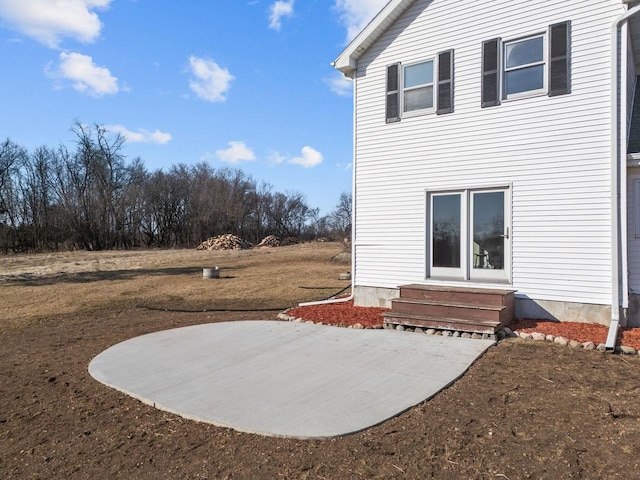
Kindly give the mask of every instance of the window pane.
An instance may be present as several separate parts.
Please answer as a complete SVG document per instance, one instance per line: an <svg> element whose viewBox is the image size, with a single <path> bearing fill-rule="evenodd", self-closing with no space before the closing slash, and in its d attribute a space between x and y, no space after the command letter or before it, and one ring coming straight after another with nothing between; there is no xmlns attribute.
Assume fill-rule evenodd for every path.
<svg viewBox="0 0 640 480"><path fill-rule="evenodd" d="M404 92L404 111L406 112L423 109L432 108L433 106L433 87L425 87L423 88L419 88Z"/></svg>
<svg viewBox="0 0 640 480"><path fill-rule="evenodd" d="M506 91L507 95L534 90L538 90L544 88L544 65L536 65L538 66L529 67L505 73Z"/></svg>
<svg viewBox="0 0 640 480"><path fill-rule="evenodd" d="M433 62L431 61L415 65L404 67L404 87L409 88L421 85L424 85L433 83Z"/></svg>
<svg viewBox="0 0 640 480"><path fill-rule="evenodd" d="M433 267L460 268L460 242L461 220L461 194L453 194L451 195L438 195L432 197L433 209L433 217L432 221L433 231L432 243L433 255Z"/></svg>
<svg viewBox="0 0 640 480"><path fill-rule="evenodd" d="M544 61L543 60L543 52L544 44L543 37L536 37L516 42L514 42L506 45L506 68L510 68Z"/></svg>

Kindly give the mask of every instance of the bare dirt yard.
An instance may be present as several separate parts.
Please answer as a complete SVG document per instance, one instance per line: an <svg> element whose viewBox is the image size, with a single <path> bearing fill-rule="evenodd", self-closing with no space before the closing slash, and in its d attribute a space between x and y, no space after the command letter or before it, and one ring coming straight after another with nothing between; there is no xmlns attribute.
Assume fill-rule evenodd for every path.
<svg viewBox="0 0 640 480"><path fill-rule="evenodd" d="M0 479L90 478L95 479L388 479L587 479L640 478L640 356L612 355L525 340L504 340L481 357L461 379L431 399L380 425L354 435L326 440L301 440L262 437L186 420L143 404L95 381L87 372L88 363L97 354L117 342L149 332L200 323L275 318L282 308L333 294L349 284L337 278L350 267L337 261L344 247L336 244L306 244L263 250L211 252L193 250L43 254L0 257ZM221 267L221 279L203 280L202 267Z"/></svg>

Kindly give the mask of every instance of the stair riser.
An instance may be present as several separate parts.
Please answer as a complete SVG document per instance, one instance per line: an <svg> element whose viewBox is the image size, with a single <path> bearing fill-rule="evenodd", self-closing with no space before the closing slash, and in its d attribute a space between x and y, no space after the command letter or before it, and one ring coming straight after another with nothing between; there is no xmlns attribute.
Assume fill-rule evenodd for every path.
<svg viewBox="0 0 640 480"><path fill-rule="evenodd" d="M461 306L407 303L394 301L392 304L392 312L394 313L449 318L458 318L470 320L497 322L501 320L500 311L494 310L490 310Z"/></svg>
<svg viewBox="0 0 640 480"><path fill-rule="evenodd" d="M435 291L420 289L401 288L400 293L400 298L433 302L454 303L472 305L495 306L509 306L513 305L513 295L505 295L497 294L458 292Z"/></svg>
<svg viewBox="0 0 640 480"><path fill-rule="evenodd" d="M385 318L385 322L414 327L419 327L427 329L431 328L439 330L462 331L462 332L496 334L501 327L498 326L480 324L464 324L456 323L453 319L431 320L405 319L400 316L386 315Z"/></svg>

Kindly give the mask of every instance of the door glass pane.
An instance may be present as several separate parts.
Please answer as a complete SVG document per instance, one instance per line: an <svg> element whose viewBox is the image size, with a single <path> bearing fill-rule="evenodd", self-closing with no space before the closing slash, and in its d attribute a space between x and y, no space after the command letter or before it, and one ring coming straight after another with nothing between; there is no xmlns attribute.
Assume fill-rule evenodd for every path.
<svg viewBox="0 0 640 480"><path fill-rule="evenodd" d="M434 195L432 198L433 207L432 214L432 243L433 267L460 268L461 263L460 246L461 220L461 194L451 194L449 195Z"/></svg>
<svg viewBox="0 0 640 480"><path fill-rule="evenodd" d="M473 269L491 269L504 270L505 224L504 212L505 196L504 192L482 192L473 194Z"/></svg>

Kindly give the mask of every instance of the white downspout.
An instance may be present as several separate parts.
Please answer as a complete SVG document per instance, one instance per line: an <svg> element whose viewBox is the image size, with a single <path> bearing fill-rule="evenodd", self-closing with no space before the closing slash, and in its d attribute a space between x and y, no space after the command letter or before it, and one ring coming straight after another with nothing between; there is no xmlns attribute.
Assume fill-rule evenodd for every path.
<svg viewBox="0 0 640 480"><path fill-rule="evenodd" d="M623 213L620 209L623 199L618 200L620 193L618 189L618 179L620 178L621 190L627 190L622 184L626 177L626 163L619 159L622 141L619 137L619 126L620 116L618 91L619 79L618 75L619 59L619 48L618 35L619 27L631 17L640 11L640 4L627 11L612 24L611 41L611 110L612 114L611 133L611 200L612 234L611 246L612 250L612 286L611 321L606 343L606 349L610 350L615 348L620 319L620 254L626 262L626 252L621 252L620 235L626 235L626 232L621 232L621 217ZM626 265L623 265L623 272L626 276ZM626 306L627 301L622 300ZM625 92L621 92L621 97ZM628 284L625 279L624 284Z"/></svg>
<svg viewBox="0 0 640 480"><path fill-rule="evenodd" d="M357 136L356 131L356 122L357 112L356 108L357 90L357 76L354 71L353 78L353 114L352 143L353 141L352 150L353 150L352 157L353 161L352 166L352 188L351 241L351 293L348 297L319 301L298 303L299 307L347 302L353 300L354 296L354 289L356 261L356 196L356 140Z"/></svg>

